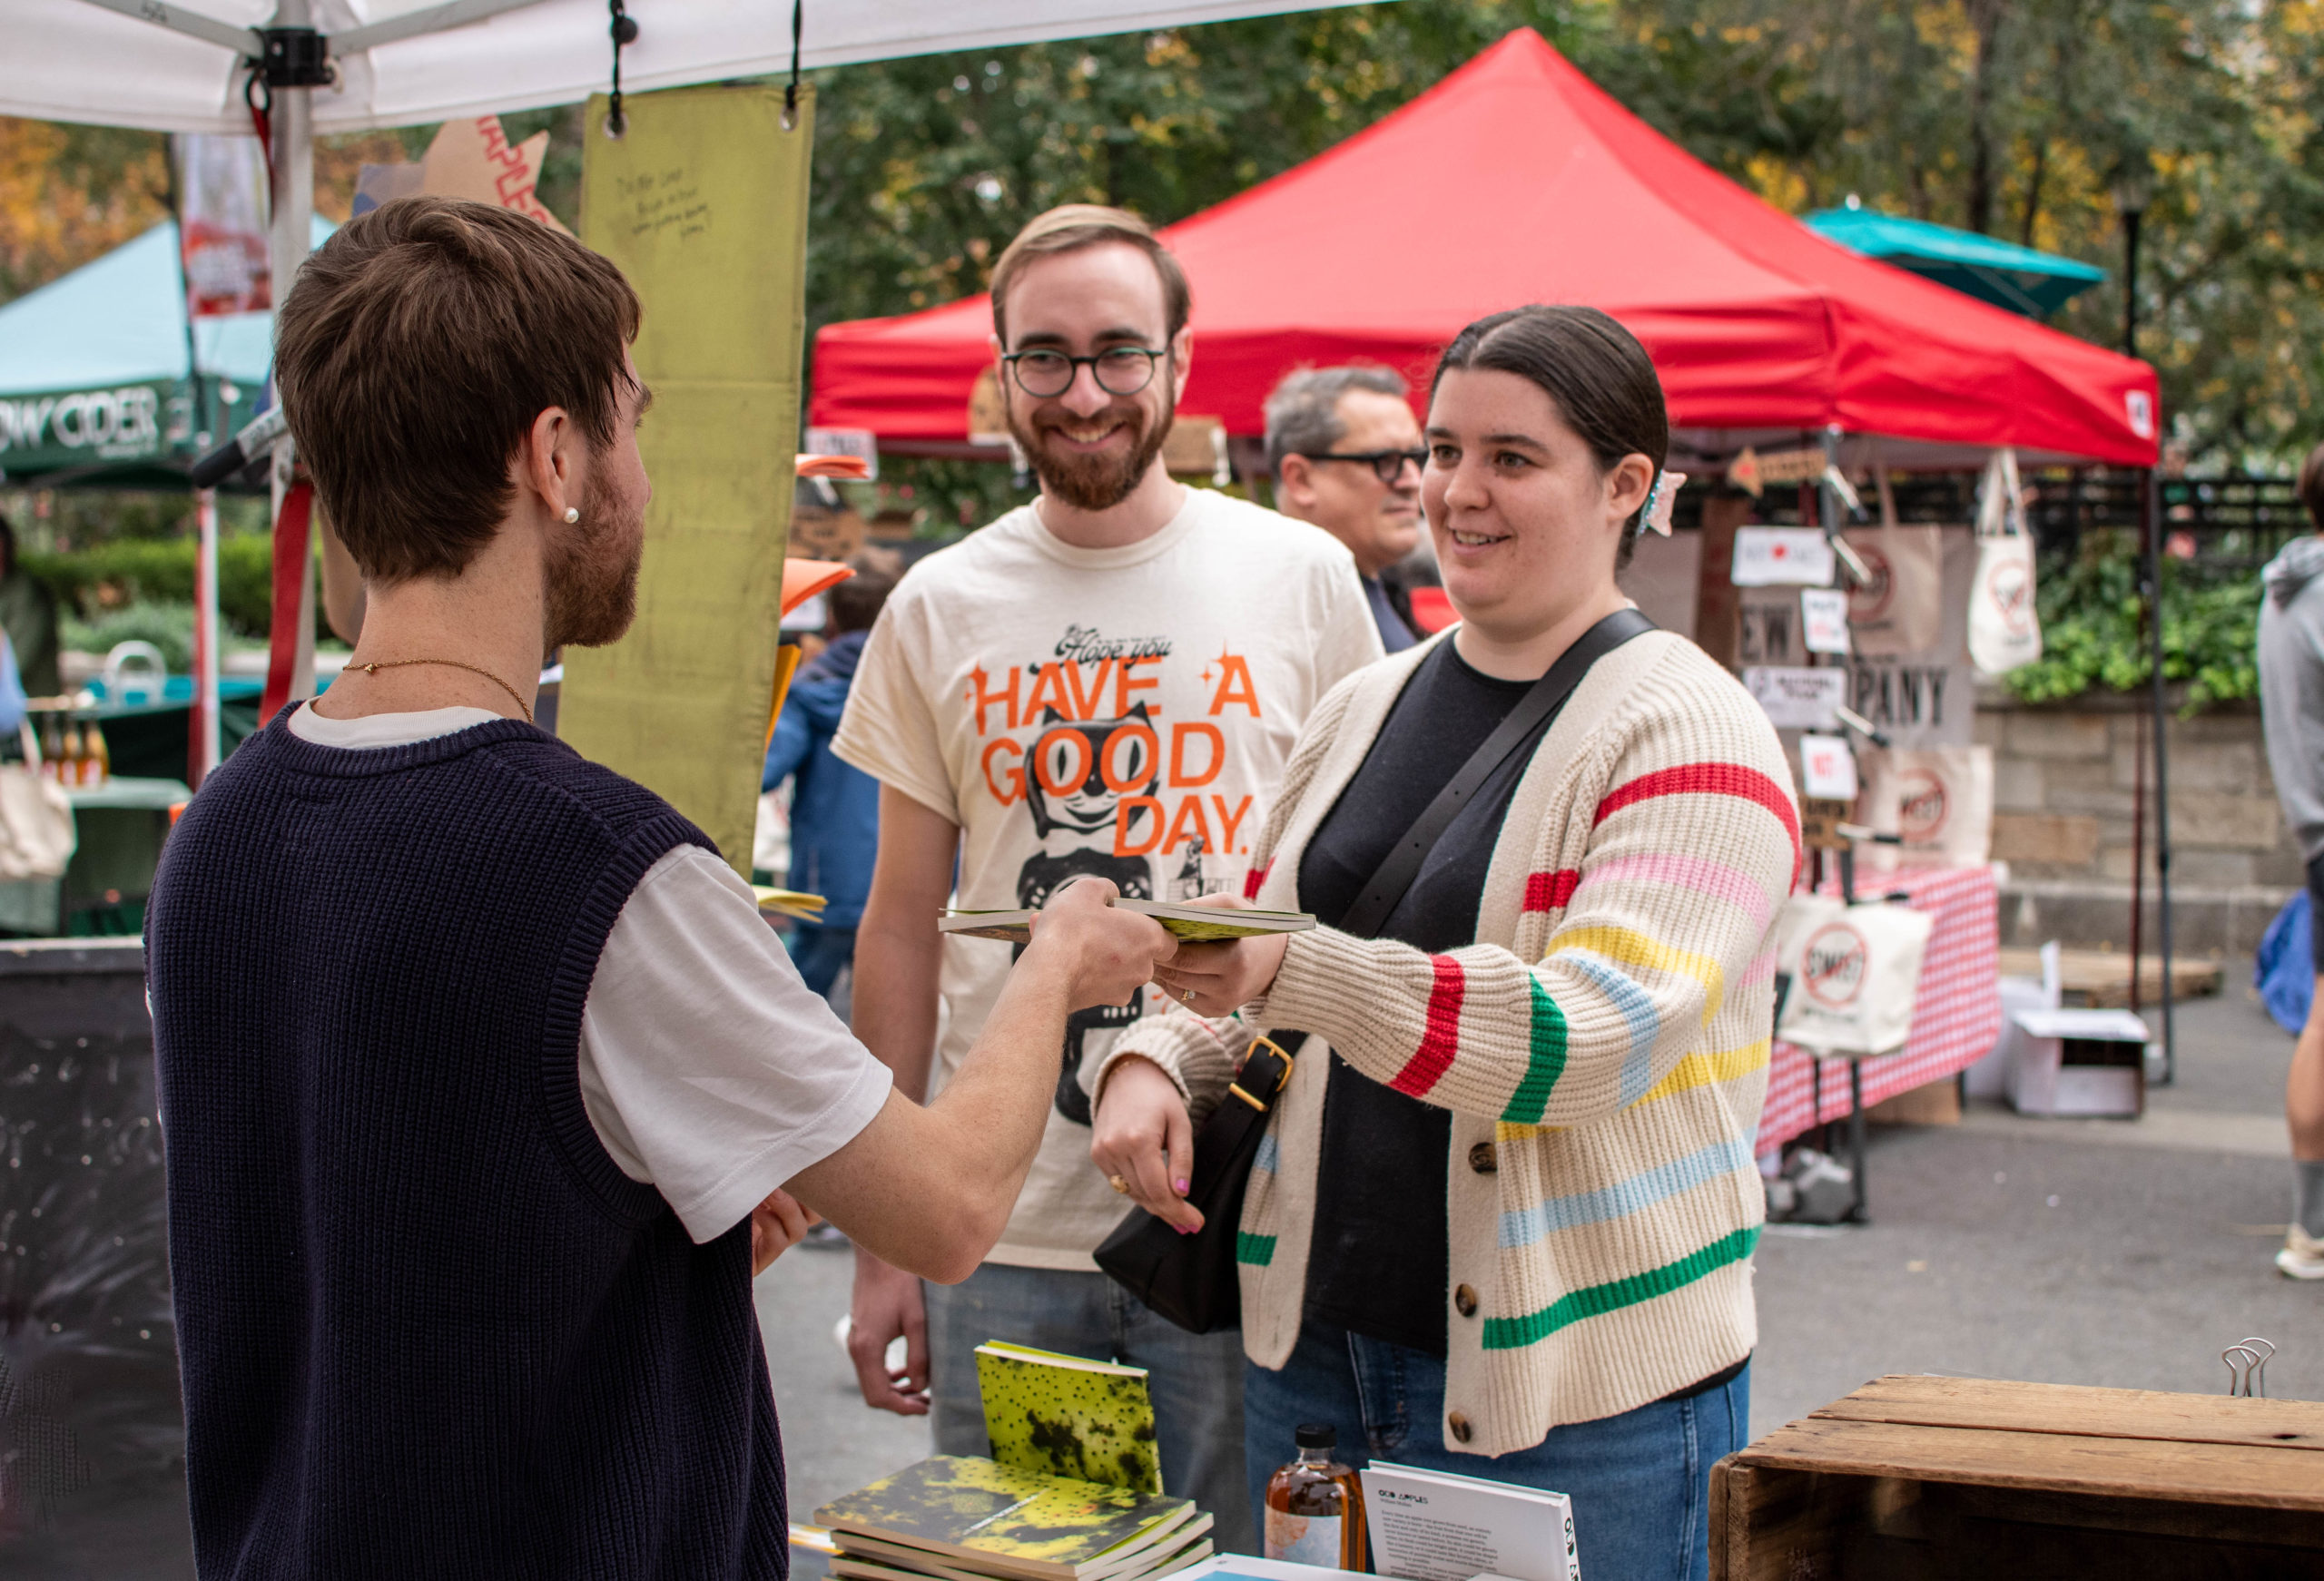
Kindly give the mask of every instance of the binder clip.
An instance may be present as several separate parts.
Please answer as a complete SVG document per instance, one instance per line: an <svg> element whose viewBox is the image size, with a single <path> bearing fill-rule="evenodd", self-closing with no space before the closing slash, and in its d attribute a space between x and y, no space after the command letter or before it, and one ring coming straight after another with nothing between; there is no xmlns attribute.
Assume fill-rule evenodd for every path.
<svg viewBox="0 0 2324 1581"><path fill-rule="evenodd" d="M2229 1398L2265 1398L2264 1370L2267 1361L2275 1352L2276 1347L2264 1338L2248 1337L2221 1353L2230 1373Z"/></svg>

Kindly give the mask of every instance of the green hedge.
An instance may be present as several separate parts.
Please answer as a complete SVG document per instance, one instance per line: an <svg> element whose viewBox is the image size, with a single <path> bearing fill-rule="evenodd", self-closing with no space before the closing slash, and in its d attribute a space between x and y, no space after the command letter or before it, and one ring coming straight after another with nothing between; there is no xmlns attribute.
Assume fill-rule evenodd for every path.
<svg viewBox="0 0 2324 1581"><path fill-rule="evenodd" d="M191 603L194 598L197 543L190 537L157 540L115 540L70 553L25 555L25 570L51 589L62 609L78 610L85 619L126 603ZM254 638L268 635L271 620L271 538L261 533L222 537L219 547L219 598L221 614L229 625ZM328 636L318 599L317 633Z"/></svg>
<svg viewBox="0 0 2324 1581"><path fill-rule="evenodd" d="M2039 568L2037 597L2044 649L2043 659L2008 673L2007 683L2016 697L2032 703L2063 700L2097 691L2131 692L2147 687L2152 670L2152 648L2141 627L2140 552L2134 534L2111 530L2085 534L2071 557L2044 560ZM2161 561L2164 678L2187 686L2181 712L2189 716L2212 704L2257 697L2256 624L2263 590L2258 570L2221 570L2166 556Z"/></svg>

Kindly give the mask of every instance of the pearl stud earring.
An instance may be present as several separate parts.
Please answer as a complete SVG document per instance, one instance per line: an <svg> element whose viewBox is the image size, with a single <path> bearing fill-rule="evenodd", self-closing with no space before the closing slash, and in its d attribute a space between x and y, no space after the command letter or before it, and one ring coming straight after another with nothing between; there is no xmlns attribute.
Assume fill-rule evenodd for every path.
<svg viewBox="0 0 2324 1581"><path fill-rule="evenodd" d="M564 511L563 519L568 525L578 523L580 514L577 507L569 506Z"/></svg>

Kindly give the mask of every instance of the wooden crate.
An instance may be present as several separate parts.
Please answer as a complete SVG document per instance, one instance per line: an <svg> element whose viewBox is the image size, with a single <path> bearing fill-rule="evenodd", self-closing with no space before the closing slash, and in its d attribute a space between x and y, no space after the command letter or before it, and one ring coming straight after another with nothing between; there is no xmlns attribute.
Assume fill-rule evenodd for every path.
<svg viewBox="0 0 2324 1581"><path fill-rule="evenodd" d="M2063 1003L2069 1007L2121 1007L2130 1004L2132 967L2129 955L2100 950L2062 950L2060 965ZM2174 957L2171 962L2173 999L2180 1000L2218 996L2223 985L2223 967L2220 961ZM2142 954L2137 961L2141 1005L2151 1007L2158 1005L2162 997L2162 967L2161 956ZM2038 948L2015 947L2000 950L2000 969L2003 976L2041 977Z"/></svg>
<svg viewBox="0 0 2324 1581"><path fill-rule="evenodd" d="M1717 1581L1910 1581L1939 1577L2045 1581L2049 1578L2324 1577L2324 1404L1902 1375L1884 1378L1725 1458L1711 1472L1710 1575Z"/></svg>

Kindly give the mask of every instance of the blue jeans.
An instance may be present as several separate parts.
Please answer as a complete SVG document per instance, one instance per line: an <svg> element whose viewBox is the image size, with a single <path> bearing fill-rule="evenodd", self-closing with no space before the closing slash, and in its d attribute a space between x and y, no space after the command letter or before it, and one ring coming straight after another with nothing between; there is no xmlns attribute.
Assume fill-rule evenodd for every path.
<svg viewBox="0 0 2324 1581"><path fill-rule="evenodd" d="M1581 1573L1590 1581L1703 1581L1708 1575L1708 1488L1710 1466L1748 1441L1749 1368L1728 1384L1687 1399L1651 1403L1610 1418L1553 1428L1541 1446L1496 1458L1449 1452L1443 1446L1445 1362L1438 1358L1308 1320L1292 1355L1280 1372L1246 1364L1246 1452L1251 1506L1262 1509L1265 1483L1274 1469L1294 1458L1294 1429L1303 1422L1330 1423L1337 1429L1339 1460L1360 1468L1372 1458L1548 1489L1571 1498Z"/></svg>
<svg viewBox="0 0 2324 1581"><path fill-rule="evenodd" d="M1240 1331L1191 1335L1149 1310L1102 1273L985 1263L960 1285L925 1285L932 1373L931 1401L936 1451L947 1455L985 1455L990 1452L977 1380L974 1349L991 1340L1146 1368L1157 1420L1157 1445L1165 1489L1216 1515L1214 1540L1219 1552L1255 1553L1255 1531L1246 1497Z"/></svg>
<svg viewBox="0 0 2324 1581"><path fill-rule="evenodd" d="M818 926L794 922L785 945L804 983L817 995L827 997L841 970L851 962L856 941L857 928Z"/></svg>

